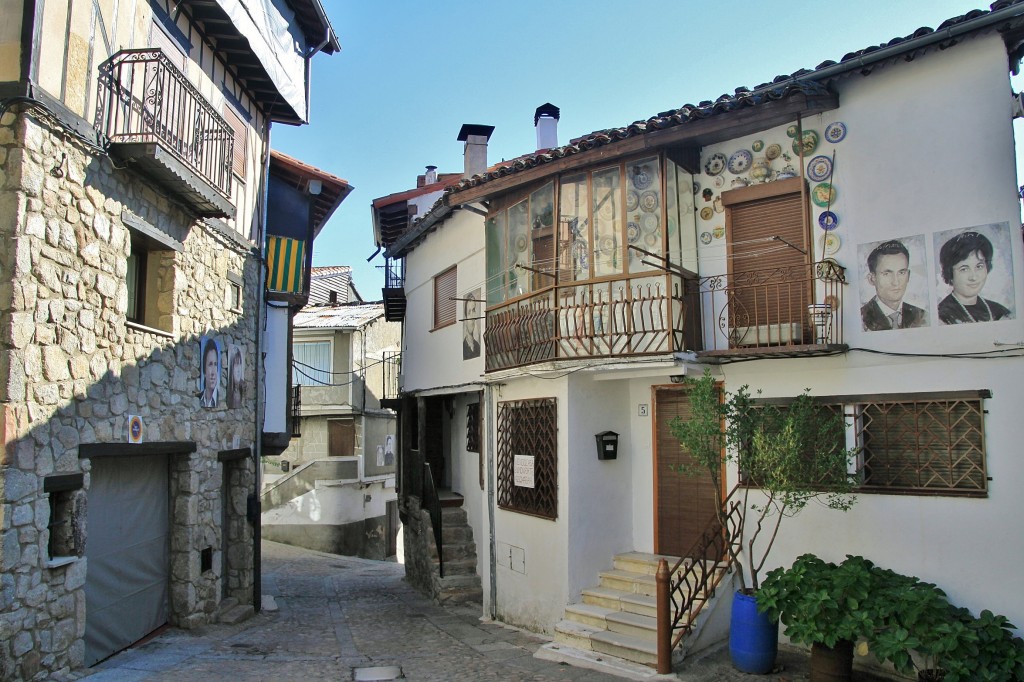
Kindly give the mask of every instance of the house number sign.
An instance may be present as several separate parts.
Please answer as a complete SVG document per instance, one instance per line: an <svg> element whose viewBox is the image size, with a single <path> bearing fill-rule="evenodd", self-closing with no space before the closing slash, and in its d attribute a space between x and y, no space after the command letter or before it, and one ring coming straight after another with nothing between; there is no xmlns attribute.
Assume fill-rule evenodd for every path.
<svg viewBox="0 0 1024 682"><path fill-rule="evenodd" d="M518 487L535 488L535 457L526 455L514 455L514 485Z"/></svg>

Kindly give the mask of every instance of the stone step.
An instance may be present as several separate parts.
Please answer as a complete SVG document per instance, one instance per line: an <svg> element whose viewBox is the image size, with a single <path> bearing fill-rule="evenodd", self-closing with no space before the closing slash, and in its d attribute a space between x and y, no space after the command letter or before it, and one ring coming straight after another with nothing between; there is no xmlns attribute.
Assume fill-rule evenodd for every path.
<svg viewBox="0 0 1024 682"><path fill-rule="evenodd" d="M636 594L655 595L657 590L654 576L650 574L640 573L615 569L599 572L600 586Z"/></svg>
<svg viewBox="0 0 1024 682"><path fill-rule="evenodd" d="M617 569L646 574L655 575L656 573L659 561L663 558L667 561L669 568L673 566L679 561L679 557L641 552L626 552L615 556L613 560L613 567Z"/></svg>
<svg viewBox="0 0 1024 682"><path fill-rule="evenodd" d="M443 543L443 553L446 561L450 561L462 559L476 559L476 545L472 542ZM430 543L430 558L436 562L437 557L437 551L435 543Z"/></svg>
<svg viewBox="0 0 1024 682"><path fill-rule="evenodd" d="M469 542L473 541L472 529L467 525L446 525L442 523L442 543L446 545L450 543Z"/></svg>
<svg viewBox="0 0 1024 682"><path fill-rule="evenodd" d="M253 616L255 612L252 605L237 605L225 611L222 611L219 616L218 621L224 624L235 624L246 620Z"/></svg>
<svg viewBox="0 0 1024 682"><path fill-rule="evenodd" d="M438 599L439 603L444 604L462 604L472 602L479 604L482 603L482 589L479 585L475 587L464 587L448 589L440 593Z"/></svg>
<svg viewBox="0 0 1024 682"><path fill-rule="evenodd" d="M477 565L476 557L470 559L446 560L443 565L445 577L460 575L476 575Z"/></svg>
<svg viewBox="0 0 1024 682"><path fill-rule="evenodd" d="M601 632L600 628L569 620L563 620L555 625L555 640L564 644L578 649L591 650L592 648L591 636L596 633Z"/></svg>
<svg viewBox="0 0 1024 682"><path fill-rule="evenodd" d="M466 525L468 521L466 510L462 507L442 507L441 513L442 517L442 526L446 525L450 523L455 524Z"/></svg>
<svg viewBox="0 0 1024 682"><path fill-rule="evenodd" d="M601 606L583 603L576 603L566 607L564 614L564 619L602 629L607 628L607 617L611 614L620 612L616 609L608 608Z"/></svg>
<svg viewBox="0 0 1024 682"><path fill-rule="evenodd" d="M590 635L591 650L597 651L633 662L654 667L657 663L657 645L653 639L649 640L619 632L609 631L597 631Z"/></svg>
<svg viewBox="0 0 1024 682"><path fill-rule="evenodd" d="M471 588L480 588L481 584L480 578L475 573L471 575L450 575L447 571L444 578L435 575L434 579L440 591L452 589Z"/></svg>
<svg viewBox="0 0 1024 682"><path fill-rule="evenodd" d="M656 617L647 616L620 611L609 613L606 619L608 631L627 635L656 643L657 622Z"/></svg>

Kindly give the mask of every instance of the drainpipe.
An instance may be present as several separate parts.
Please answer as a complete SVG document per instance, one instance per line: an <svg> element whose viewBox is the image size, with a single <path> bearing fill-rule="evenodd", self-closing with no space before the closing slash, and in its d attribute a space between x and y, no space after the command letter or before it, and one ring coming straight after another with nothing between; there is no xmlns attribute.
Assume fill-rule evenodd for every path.
<svg viewBox="0 0 1024 682"><path fill-rule="evenodd" d="M492 398L493 390L491 386L487 385L484 392L484 399L486 403L485 438L483 446L486 450L487 472L487 499L489 538L490 580L490 618L496 621L496 599L497 593L496 578L497 574L496 563L495 506L494 483L494 463L493 450L491 446L493 434L494 415Z"/></svg>
<svg viewBox="0 0 1024 682"><path fill-rule="evenodd" d="M266 398L266 391L261 379L265 355L265 339L261 332L266 322L266 289L267 267L262 248L265 238L268 210L267 203L268 199L267 182L269 175L271 140L271 123L268 117L265 121L265 145L263 151L263 166L258 210L260 211L257 260L259 267L258 300L255 336L256 355L255 370L256 374L254 384L256 395L254 457L254 474L253 507L254 511L253 528L253 607L255 613L260 613L262 606L261 578L262 574L261 549L261 507L260 492L262 481L262 474L261 470L263 421L265 414L264 402ZM262 392L263 400L259 399Z"/></svg>

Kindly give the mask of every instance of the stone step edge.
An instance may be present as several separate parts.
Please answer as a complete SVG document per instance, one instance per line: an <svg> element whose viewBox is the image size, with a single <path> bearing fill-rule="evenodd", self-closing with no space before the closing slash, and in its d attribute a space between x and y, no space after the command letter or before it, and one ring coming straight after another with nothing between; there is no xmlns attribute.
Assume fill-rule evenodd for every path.
<svg viewBox="0 0 1024 682"><path fill-rule="evenodd" d="M604 653L579 649L557 642L551 642L542 646L535 652L534 657L539 659L562 663L626 679L639 681L654 680L679 680L674 674L660 675L648 666L629 661Z"/></svg>

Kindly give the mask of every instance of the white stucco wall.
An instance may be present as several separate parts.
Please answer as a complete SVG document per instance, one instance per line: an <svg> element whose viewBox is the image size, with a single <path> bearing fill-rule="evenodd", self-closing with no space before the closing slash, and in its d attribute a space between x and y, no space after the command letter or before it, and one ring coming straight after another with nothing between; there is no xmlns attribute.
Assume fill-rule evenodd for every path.
<svg viewBox="0 0 1024 682"><path fill-rule="evenodd" d="M433 331L433 278L453 265L457 265L457 296L461 298L468 293L484 286L484 244L483 217L463 209L455 213L444 223L442 228L430 234L407 256L405 289L407 300L403 354L403 389L408 392L480 381L484 366L483 353L473 360L463 360L463 323L459 322ZM457 320L463 320L464 303L460 300L457 304ZM484 320L479 320L481 339Z"/></svg>
<svg viewBox="0 0 1024 682"><path fill-rule="evenodd" d="M307 524L340 525L386 515L386 502L397 499L393 479L386 481L365 482L353 481L317 481L314 489L282 505L266 511L262 514L262 523L270 525Z"/></svg>

